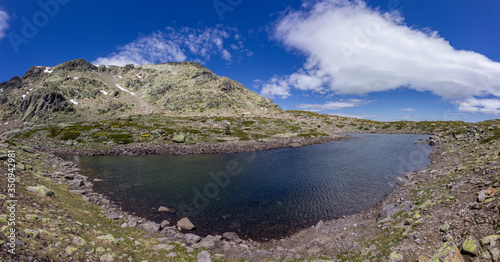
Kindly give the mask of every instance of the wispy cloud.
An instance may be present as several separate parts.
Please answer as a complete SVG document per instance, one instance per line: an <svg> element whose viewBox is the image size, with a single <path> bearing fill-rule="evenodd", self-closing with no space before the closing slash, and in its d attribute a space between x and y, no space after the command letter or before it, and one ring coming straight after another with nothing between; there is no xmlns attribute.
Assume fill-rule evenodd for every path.
<svg viewBox="0 0 500 262"><path fill-rule="evenodd" d="M400 111L406 111L407 112L416 111L416 109L414 108L402 108L404 109L400 109Z"/></svg>
<svg viewBox="0 0 500 262"><path fill-rule="evenodd" d="M234 55L241 54L245 55L248 50L244 49L243 43L240 35L237 29L230 27L220 26L208 27L202 29L183 27L179 29L168 27L163 31L157 31L147 35L142 35L134 41L118 48L118 52L113 53L107 56L98 58L92 63L97 64L116 65L135 64L141 65L146 64L168 62L178 62L188 60L198 62L203 64L214 57L219 57L229 63L232 61Z"/></svg>
<svg viewBox="0 0 500 262"><path fill-rule="evenodd" d="M350 100L329 101L323 104L301 104L296 108L299 109L314 111L338 110L347 108L358 107L358 106L370 103L372 101L357 99L348 99Z"/></svg>
<svg viewBox="0 0 500 262"><path fill-rule="evenodd" d="M500 99L482 99L471 98L462 100L456 102L458 105L458 109L461 111L471 113L479 113L495 115L500 115Z"/></svg>
<svg viewBox="0 0 500 262"><path fill-rule="evenodd" d="M490 95L500 97L500 63L493 61L481 54L471 51L457 50L435 31L419 30L405 24L404 19L399 12L383 12L368 6L364 1L335 0L307 1L308 5L303 5L303 10L286 12L276 23L274 27L273 36L291 50L297 50L306 56L306 62L301 69L290 75L276 76L262 85L261 94L270 97L288 98L293 89L306 90L322 94L327 93L339 94L362 95L374 92L393 90L402 87L420 91L429 91L450 101L484 97ZM479 112L491 112L486 109Z"/></svg>
<svg viewBox="0 0 500 262"><path fill-rule="evenodd" d="M8 21L10 18L10 17L6 11L1 10L1 7L0 10L0 38L1 40L4 36L5 38L5 32L9 27Z"/></svg>

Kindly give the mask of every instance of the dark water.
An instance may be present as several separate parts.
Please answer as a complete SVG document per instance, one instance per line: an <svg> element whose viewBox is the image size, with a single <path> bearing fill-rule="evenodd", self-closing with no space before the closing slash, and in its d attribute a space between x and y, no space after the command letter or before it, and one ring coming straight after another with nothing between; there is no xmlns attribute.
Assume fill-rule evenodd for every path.
<svg viewBox="0 0 500 262"><path fill-rule="evenodd" d="M94 190L108 196L122 206L124 210L147 217L158 222L169 218L173 223L186 215L198 228L196 234L219 234L229 231L237 232L240 236L254 239L277 238L314 224L318 221L336 218L371 208L390 192L395 183L395 177L405 172L423 169L430 164L428 156L432 149L428 145L415 143L419 139L427 139L426 135L352 134L351 139L304 147L245 153L210 155L119 157L98 156L100 157L70 156L64 158L77 163L89 177L104 179L106 182L95 182ZM155 211L161 205L174 209L175 214L160 214Z"/></svg>

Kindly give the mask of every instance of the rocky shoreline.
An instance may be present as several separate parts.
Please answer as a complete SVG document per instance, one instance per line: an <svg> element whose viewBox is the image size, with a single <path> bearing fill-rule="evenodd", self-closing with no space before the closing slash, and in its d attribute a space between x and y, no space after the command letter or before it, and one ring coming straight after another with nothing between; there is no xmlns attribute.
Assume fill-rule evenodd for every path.
<svg viewBox="0 0 500 262"><path fill-rule="evenodd" d="M29 184L44 184L56 190L58 184L67 184L71 189L68 196L77 196L90 205L77 212L88 212L97 206L104 220L109 221L112 229L107 234L96 229L96 225L83 223L84 232L92 232L91 238L96 241L107 239L114 244L104 246L104 252L98 244L80 245L79 237L88 233L66 237L66 233L58 233L67 247L58 255L68 260L75 259L77 252L85 252L84 257L91 261L137 261L118 248L127 245L148 254L143 257L173 261L232 261L240 259L251 261L310 259L338 261L422 261L498 261L500 254L495 242L500 239L499 220L500 200L496 195L500 184L500 148L498 139L479 144L487 135L468 130L460 134L442 134L431 137L430 143L434 147L430 156L432 163L427 169L408 173L397 179L399 185L374 208L352 215L329 221L319 221L316 225L283 238L264 242L240 239L236 233L230 231L220 235L197 236L187 229L190 223L171 221L156 223L125 212L108 198L92 191L93 181L83 175L74 163L65 161L53 154L39 153L28 147L16 148L20 155L36 156L52 167L49 172L43 174L43 179ZM44 224L40 230L25 229L22 240L28 247L32 238L37 244L48 229ZM118 237L129 230L143 231L127 237ZM45 193L35 201L53 201ZM56 197L64 197L68 189L56 191ZM32 254L26 251L21 257L25 260ZM50 244L47 248L52 249L62 246ZM67 212L66 217L71 217L79 214ZM30 170L30 166L24 166L25 170ZM44 178L52 181L46 184Z"/></svg>
<svg viewBox="0 0 500 262"><path fill-rule="evenodd" d="M344 135L330 135L332 136L282 139L277 139L262 141L231 141L215 143L181 144L170 143L166 144L135 144L121 145L106 149L96 149L86 148L82 149L72 148L51 148L43 146L38 146L34 148L40 151L53 154L64 155L110 156L132 156L155 155L176 155L199 154L214 154L231 153L269 150L281 148L293 148L341 140L350 138Z"/></svg>

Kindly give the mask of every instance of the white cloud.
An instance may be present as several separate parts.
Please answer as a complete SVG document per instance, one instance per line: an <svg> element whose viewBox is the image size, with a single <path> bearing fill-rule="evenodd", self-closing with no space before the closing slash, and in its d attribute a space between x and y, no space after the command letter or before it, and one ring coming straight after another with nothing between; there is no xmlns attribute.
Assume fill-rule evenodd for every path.
<svg viewBox="0 0 500 262"><path fill-rule="evenodd" d="M8 21L10 18L7 12L4 11L0 9L0 38L1 40L4 36L5 38L5 29L6 31L9 27Z"/></svg>
<svg viewBox="0 0 500 262"><path fill-rule="evenodd" d="M377 115L367 114L351 114L339 113L333 112L335 113L328 113L331 115L335 115L343 117L357 118L360 119L371 119L381 117Z"/></svg>
<svg viewBox="0 0 500 262"><path fill-rule="evenodd" d="M417 110L414 108L402 108L404 109L400 109L400 111L405 111L409 112Z"/></svg>
<svg viewBox="0 0 500 262"><path fill-rule="evenodd" d="M471 98L462 100L456 102L458 105L458 109L461 111L471 113L479 113L495 115L500 115L500 99L482 99Z"/></svg>
<svg viewBox="0 0 500 262"><path fill-rule="evenodd" d="M288 82L284 80L277 77L272 77L268 82L264 83L261 91L261 95L272 98L278 97L284 99L288 98L291 94L290 93L290 89L291 89Z"/></svg>
<svg viewBox="0 0 500 262"><path fill-rule="evenodd" d="M116 65L135 64L141 65L145 64L169 62L179 62L189 60L202 63L210 60L214 56L219 56L224 60L228 62L232 61L232 55L229 50L238 51L231 48L232 44L243 47L237 29L231 27L217 26L200 29L185 27L179 29L168 27L163 31L157 31L147 35L142 35L134 41L118 48L119 51L104 57L97 58L93 63L96 64Z"/></svg>
<svg viewBox="0 0 500 262"><path fill-rule="evenodd" d="M318 2L307 2L303 10L287 12L274 26L273 36L291 50L297 50L306 56L306 62L297 72L287 76L275 76L263 86L261 94L272 97L284 93L289 95L292 89L308 90L319 93L345 94L363 95L374 92L393 90L402 87L420 91L429 91L434 94L453 101L489 95L500 97L500 63L491 60L479 53L455 49L435 31L416 29L406 25L402 16L397 12L384 12L368 7L364 1L332 0L325 0Z"/></svg>
<svg viewBox="0 0 500 262"><path fill-rule="evenodd" d="M317 111L336 110L354 107L357 107L361 105L370 103L372 101L357 99L350 99L345 101L341 100L333 102L334 101L329 101L323 104L300 104L296 109L300 109L312 111Z"/></svg>

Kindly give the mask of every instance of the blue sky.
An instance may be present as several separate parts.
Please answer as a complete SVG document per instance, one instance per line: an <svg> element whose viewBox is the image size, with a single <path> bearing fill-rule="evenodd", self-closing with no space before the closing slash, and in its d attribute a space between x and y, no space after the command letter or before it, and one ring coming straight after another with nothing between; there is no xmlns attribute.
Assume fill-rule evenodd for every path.
<svg viewBox="0 0 500 262"><path fill-rule="evenodd" d="M285 110L298 109L378 120L453 120L476 121L500 117L500 31L499 2L495 0L472 1L466 0L374 0L358 1L336 0L311 1L307 0L284 1L230 0L200 1L108 1L42 0L38 1L0 1L0 81L6 81L16 75L22 75L33 65L53 66L72 59L83 58L96 64L156 63L187 60L201 63L219 75L227 76L240 82L255 92L271 98Z"/></svg>

